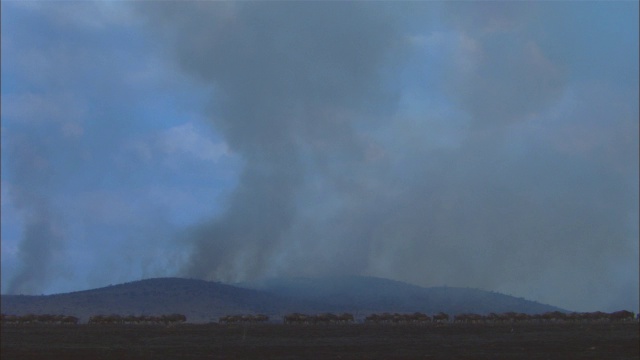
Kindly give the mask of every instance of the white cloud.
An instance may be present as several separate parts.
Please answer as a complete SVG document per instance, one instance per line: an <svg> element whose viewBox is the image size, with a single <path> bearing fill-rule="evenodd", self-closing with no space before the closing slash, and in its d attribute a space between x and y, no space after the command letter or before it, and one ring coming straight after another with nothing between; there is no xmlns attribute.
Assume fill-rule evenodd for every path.
<svg viewBox="0 0 640 360"><path fill-rule="evenodd" d="M172 155L176 154L187 155L200 160L207 161L216 162L222 157L228 154L229 150L225 143L215 143L204 134L202 130L197 128L192 122L173 127L167 130L160 136L159 143L162 152Z"/></svg>

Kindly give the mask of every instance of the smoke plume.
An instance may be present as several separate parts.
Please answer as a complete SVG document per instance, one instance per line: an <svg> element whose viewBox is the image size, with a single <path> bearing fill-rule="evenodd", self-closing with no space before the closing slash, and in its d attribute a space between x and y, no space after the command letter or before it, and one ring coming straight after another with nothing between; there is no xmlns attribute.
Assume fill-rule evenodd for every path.
<svg viewBox="0 0 640 360"><path fill-rule="evenodd" d="M428 286L466 286L504 292L574 310L617 310L638 305L638 4L630 2L548 3L494 2L193 2L162 2L55 4L17 2L7 5L13 16L3 15L3 133L3 192L11 200L2 202L23 227L19 234L5 230L15 226L3 212L3 271L7 259L24 266L3 291L33 293L64 276L66 262L95 286L142 277L176 275L229 282L274 276L373 275Z"/></svg>
<svg viewBox="0 0 640 360"><path fill-rule="evenodd" d="M155 16L161 21L176 24L180 31L174 34L180 63L186 72L212 85L217 96L211 105L213 123L224 135L230 147L243 156L245 166L236 191L231 197L225 214L193 230L190 241L197 247L184 271L191 276L229 280L258 276L272 265L273 259L292 236L300 207L318 205L301 203L305 185L316 176L316 168L323 177L335 177L334 183L345 182L344 176L331 167L348 167L364 160L363 147L354 129L357 123L367 126L395 102L394 93L388 90L384 72L393 65L393 53L403 50L391 19L358 4L350 3L328 5L319 3L237 4L220 3L200 5L156 8Z"/></svg>
<svg viewBox="0 0 640 360"><path fill-rule="evenodd" d="M608 282L616 263L634 263L626 254L637 251L637 223L630 221L639 195L632 185L637 178L637 138L626 138L614 146L621 152L605 155L601 151L613 144L585 133L605 129L593 101L600 95L614 99L618 90L597 95L576 85L573 58L557 50L559 45L542 31L535 18L573 9L495 4L474 10L472 5L349 3L217 3L165 4L144 8L152 27L170 42L180 69L213 88L209 111L211 121L245 162L240 181L223 214L192 229L185 239L194 249L183 270L187 276L232 281L271 275L366 274L395 278L424 285L445 284L517 291L551 302L553 289L565 288L569 298L587 297L594 291L610 291L633 283L633 274ZM637 131L637 107L622 105L614 122L616 128ZM611 160L635 165L626 170L611 164Z"/></svg>
<svg viewBox="0 0 640 360"><path fill-rule="evenodd" d="M8 194L18 210L24 213L24 221L22 229L22 240L18 249L18 254L24 265L10 283L8 289L10 293L23 294L28 294L39 290L54 277L60 275L60 271L54 265L56 260L64 249L64 241L62 223L55 213L55 207L50 203L48 191L51 191L54 174L54 170L47 160L47 142L35 137L12 139L9 150L12 168L16 177L23 180L14 186Z"/></svg>

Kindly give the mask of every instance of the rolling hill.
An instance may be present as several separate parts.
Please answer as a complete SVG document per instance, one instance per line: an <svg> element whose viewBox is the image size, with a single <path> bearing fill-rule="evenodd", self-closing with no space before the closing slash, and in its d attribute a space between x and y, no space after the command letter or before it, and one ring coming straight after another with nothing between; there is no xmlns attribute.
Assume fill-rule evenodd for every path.
<svg viewBox="0 0 640 360"><path fill-rule="evenodd" d="M567 311L559 308L499 293L469 288L447 287L437 287L425 288L402 282L381 278L358 276L346 276L342 277L308 278L289 278L273 279L237 284L242 287L260 290L288 298L321 303L333 309L364 313L379 312L413 312L417 311L429 313L444 312L453 314L470 312L484 314L492 312L506 312L511 311L532 314L550 311Z"/></svg>
<svg viewBox="0 0 640 360"><path fill-rule="evenodd" d="M539 313L558 310L564 311L555 307L506 295L474 289L446 287L425 288L396 281L378 278L353 276L348 277L300 278L281 278L233 285L200 280L176 278L160 278L143 280L89 290L69 293L37 296L15 295L1 295L1 313L20 315L29 314L64 314L77 316L85 323L92 314L151 315L178 313L186 315L189 322L206 322L215 321L221 316L231 314L246 314L265 313L278 321L282 315L291 312L315 313L326 312L350 312L361 318L372 312L412 312L419 311L427 313L444 312L453 314L466 312L485 313L510 311L528 313Z"/></svg>
<svg viewBox="0 0 640 360"><path fill-rule="evenodd" d="M264 313L272 316L281 314L290 308L299 308L308 311L314 308L302 301L287 299L266 292L241 288L220 283L200 280L176 278L157 278L132 282L84 291L60 294L37 296L15 295L2 295L1 304L2 313L21 315L30 313L39 314L67 314L79 317L82 322L86 322L90 316L98 314L143 315L154 315L176 313L185 314L189 322L205 322L216 321L221 316L229 314L248 313Z"/></svg>

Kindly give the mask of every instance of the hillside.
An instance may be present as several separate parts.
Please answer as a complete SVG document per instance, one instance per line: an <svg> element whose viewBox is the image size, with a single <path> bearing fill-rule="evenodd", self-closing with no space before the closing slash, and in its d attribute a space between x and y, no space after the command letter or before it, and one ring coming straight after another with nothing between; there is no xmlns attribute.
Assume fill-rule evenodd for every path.
<svg viewBox="0 0 640 360"><path fill-rule="evenodd" d="M440 311L453 314L470 312L484 314L506 312L511 311L532 314L550 311L567 311L556 307L503 294L475 289L451 287L437 287L425 288L393 280L371 277L353 276L343 277L307 278L294 278L274 279L238 284L242 287L261 290L284 297L295 299L322 303L333 309L364 313L377 312L415 312L436 313Z"/></svg>
<svg viewBox="0 0 640 360"><path fill-rule="evenodd" d="M221 316L229 314L250 313L263 313L273 316L283 315L288 308L298 308L308 311L314 308L303 301L287 299L268 293L209 281L175 278L158 278L138 281L78 292L42 296L2 295L1 309L3 313L20 315L29 313L40 314L45 313L74 315L80 318L82 322L87 321L90 316L95 314L148 315L179 313L186 315L189 322L205 322L216 321Z"/></svg>
<svg viewBox="0 0 640 360"><path fill-rule="evenodd" d="M360 319L372 312L413 312L418 311L432 314L440 311L452 314L468 312L481 313L513 311L527 313L540 313L562 309L506 295L474 289L444 287L424 288L392 280L368 277L328 277L324 278L305 278L277 279L232 285L193 279L169 278L149 279L78 292L42 296L2 295L1 307L2 313L21 315L30 313L39 314L62 314L78 316L85 323L91 315L101 314L142 315L153 315L179 313L186 315L189 322L205 322L216 321L220 316L232 314L249 314L262 313L279 320L282 315L291 312L315 313L326 312L352 312Z"/></svg>

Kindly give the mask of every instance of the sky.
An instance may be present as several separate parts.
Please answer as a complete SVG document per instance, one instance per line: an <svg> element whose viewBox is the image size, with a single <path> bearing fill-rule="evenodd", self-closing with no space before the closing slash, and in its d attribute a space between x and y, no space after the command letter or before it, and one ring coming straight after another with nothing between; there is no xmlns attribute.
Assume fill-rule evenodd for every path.
<svg viewBox="0 0 640 360"><path fill-rule="evenodd" d="M577 311L639 310L639 147L638 2L264 2L2 1L1 30L1 289L3 294L49 294L74 291L154 277L174 276L228 282L285 276L365 275L387 278L424 286L457 286L496 291Z"/></svg>

